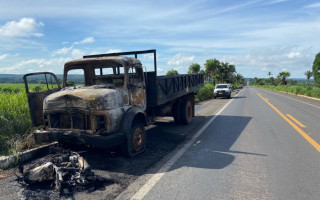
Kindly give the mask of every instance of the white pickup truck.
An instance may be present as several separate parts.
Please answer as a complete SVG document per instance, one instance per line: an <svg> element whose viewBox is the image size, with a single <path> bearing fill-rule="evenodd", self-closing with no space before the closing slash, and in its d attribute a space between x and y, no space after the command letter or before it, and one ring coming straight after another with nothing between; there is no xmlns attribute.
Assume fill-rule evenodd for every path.
<svg viewBox="0 0 320 200"><path fill-rule="evenodd" d="M225 83L227 84L218 84L215 86L214 93L214 98L216 99L218 97L225 97L230 98L231 96L232 89L231 88L231 84L229 83Z"/></svg>

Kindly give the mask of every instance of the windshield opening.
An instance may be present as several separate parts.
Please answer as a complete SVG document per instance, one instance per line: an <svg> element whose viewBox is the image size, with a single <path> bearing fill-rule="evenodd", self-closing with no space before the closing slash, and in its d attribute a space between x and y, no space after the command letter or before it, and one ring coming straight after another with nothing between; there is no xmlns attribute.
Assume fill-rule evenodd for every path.
<svg viewBox="0 0 320 200"><path fill-rule="evenodd" d="M125 70L123 66L118 63L112 62L103 62L105 63L94 64L94 70L95 74L94 79L94 84L97 85L112 85L116 87L123 87L125 83Z"/></svg>
<svg viewBox="0 0 320 200"><path fill-rule="evenodd" d="M67 72L66 82L66 86L68 87L73 86L84 86L85 84L84 70L82 69L72 69Z"/></svg>
<svg viewBox="0 0 320 200"><path fill-rule="evenodd" d="M227 88L227 85L217 85L216 88Z"/></svg>

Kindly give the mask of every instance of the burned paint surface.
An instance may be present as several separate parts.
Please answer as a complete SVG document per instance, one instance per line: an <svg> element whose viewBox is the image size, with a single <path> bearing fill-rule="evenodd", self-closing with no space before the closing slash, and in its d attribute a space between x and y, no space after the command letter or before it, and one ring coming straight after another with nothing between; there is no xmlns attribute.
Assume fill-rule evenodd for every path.
<svg viewBox="0 0 320 200"><path fill-rule="evenodd" d="M118 57L107 57L105 58L90 58L71 61L65 64L64 87L66 83L68 71L75 69L83 69L85 78L85 86L66 87L46 97L43 103L43 109L46 131L52 132L61 131L67 131L84 132L91 135L94 134L108 135L119 131L122 118L128 109L136 105L144 111L146 110L146 95L142 67L140 61L134 58ZM102 74L102 69L106 65L118 74L109 75ZM139 72L139 77L132 73L133 69ZM119 67L123 67L123 74L119 74ZM101 70L96 70L97 65L101 67ZM122 84L116 84L120 82ZM96 74L97 72L101 74Z"/></svg>
<svg viewBox="0 0 320 200"><path fill-rule="evenodd" d="M144 111L146 110L146 91L144 87L144 84L141 82L136 84L129 89L130 99L130 105L135 105L139 107Z"/></svg>
<svg viewBox="0 0 320 200"><path fill-rule="evenodd" d="M110 88L110 86L82 86L84 87L66 88L58 92L52 94L46 97L44 101L43 110L60 109L72 108L87 109L94 111L95 110L104 110L111 109L124 106L124 91L117 88Z"/></svg>

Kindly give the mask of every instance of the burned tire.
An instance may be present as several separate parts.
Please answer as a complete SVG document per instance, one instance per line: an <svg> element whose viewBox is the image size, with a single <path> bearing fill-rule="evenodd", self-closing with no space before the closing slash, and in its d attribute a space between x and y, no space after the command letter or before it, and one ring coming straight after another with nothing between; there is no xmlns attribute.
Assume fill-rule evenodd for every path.
<svg viewBox="0 0 320 200"><path fill-rule="evenodd" d="M173 111L173 116L175 123L179 124L181 123L180 118L180 102L176 102L173 106L173 110L172 113Z"/></svg>
<svg viewBox="0 0 320 200"><path fill-rule="evenodd" d="M191 123L193 115L193 107L190 101L188 100L181 102L180 111L180 118L181 124L187 125Z"/></svg>
<svg viewBox="0 0 320 200"><path fill-rule="evenodd" d="M134 121L131 128L129 133L128 133L126 141L123 144L122 148L122 152L125 156L130 157L136 156L137 155L145 151L146 147L146 135L144 125L142 122L138 121Z"/></svg>

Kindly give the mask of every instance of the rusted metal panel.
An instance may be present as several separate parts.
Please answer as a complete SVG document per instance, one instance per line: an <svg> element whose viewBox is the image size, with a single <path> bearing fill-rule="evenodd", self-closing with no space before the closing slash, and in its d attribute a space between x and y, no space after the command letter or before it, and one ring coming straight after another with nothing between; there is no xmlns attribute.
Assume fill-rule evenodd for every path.
<svg viewBox="0 0 320 200"><path fill-rule="evenodd" d="M42 116L43 106L43 101L47 96L60 90L61 89L60 84L56 75L50 72L39 72L37 73L33 73L25 74L23 77L28 100L30 113L32 121L33 126L37 126L45 124ZM48 83L49 82L47 82L47 86L48 90L46 91L35 92L31 92L30 93L28 84L27 77L37 75L42 75L42 74L46 76L46 75L50 75L54 77L55 80L58 87L58 88L53 89L49 90ZM47 81L47 77L46 80Z"/></svg>
<svg viewBox="0 0 320 200"><path fill-rule="evenodd" d="M196 91L197 90L203 87L204 83L203 74L181 74L183 75L169 76L163 76L157 77L157 105L161 105L178 98Z"/></svg>

